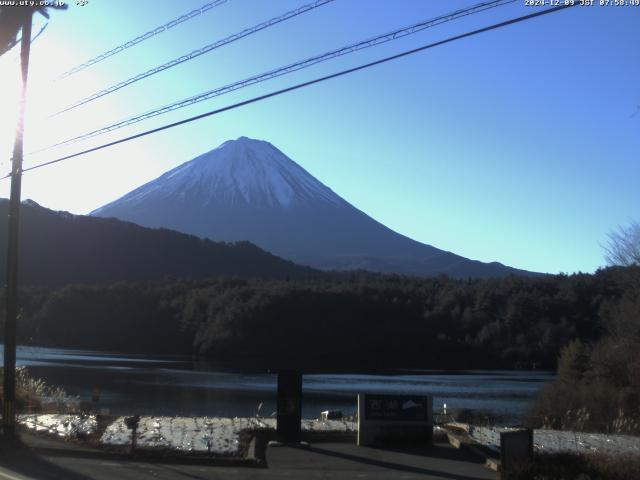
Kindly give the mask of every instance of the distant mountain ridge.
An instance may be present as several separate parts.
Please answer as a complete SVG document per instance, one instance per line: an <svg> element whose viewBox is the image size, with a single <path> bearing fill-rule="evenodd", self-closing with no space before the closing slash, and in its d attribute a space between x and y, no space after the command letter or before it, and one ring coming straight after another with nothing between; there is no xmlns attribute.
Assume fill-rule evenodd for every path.
<svg viewBox="0 0 640 480"><path fill-rule="evenodd" d="M268 142L241 137L230 141L171 170L90 214L99 217L113 217L150 227L163 227L219 241L236 241L247 240L276 255L313 268L345 270L362 269L378 272L417 275L431 275L446 274L453 277L497 277L513 274L530 275L534 273L511 268L496 262L485 263L468 259L413 240L393 231L351 205Z"/></svg>
<svg viewBox="0 0 640 480"><path fill-rule="evenodd" d="M73 283L111 283L123 280L152 280L168 277L197 279L217 276L278 279L314 277L321 273L310 268L299 266L268 253L248 242L232 244L218 243L166 229L151 229L115 219L105 219L54 211L27 200L21 205L19 280L23 286L58 286ZM0 251L5 252L7 244L7 222L0 222ZM8 199L0 199L0 218L6 218L8 213ZM6 255L0 255L0 271L6 271Z"/></svg>

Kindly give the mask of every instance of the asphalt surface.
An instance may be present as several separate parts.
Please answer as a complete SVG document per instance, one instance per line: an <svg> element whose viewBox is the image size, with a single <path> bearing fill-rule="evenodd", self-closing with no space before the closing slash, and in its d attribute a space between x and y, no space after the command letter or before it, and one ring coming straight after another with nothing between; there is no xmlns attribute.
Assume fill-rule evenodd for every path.
<svg viewBox="0 0 640 480"><path fill-rule="evenodd" d="M139 479L193 480L206 479L308 479L423 479L466 480L497 479L499 475L484 466L482 459L451 447L447 444L437 444L433 447L407 448L400 450L386 450L362 447L347 443L315 443L308 447L268 447L266 453L266 467L225 466L131 459L76 445L22 433L24 447L18 449L0 448L0 480L60 479L65 480L93 479L97 480L116 479L120 480Z"/></svg>

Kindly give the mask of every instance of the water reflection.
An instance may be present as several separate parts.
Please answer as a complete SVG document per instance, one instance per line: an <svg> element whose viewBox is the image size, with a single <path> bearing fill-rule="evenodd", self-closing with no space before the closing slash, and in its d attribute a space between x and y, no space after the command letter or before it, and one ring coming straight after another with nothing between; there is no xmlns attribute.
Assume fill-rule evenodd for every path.
<svg viewBox="0 0 640 480"><path fill-rule="evenodd" d="M18 347L17 363L28 367L34 376L45 379L49 384L61 386L70 394L89 401L93 387L100 388L100 408L109 408L112 413L131 413L169 415L255 416L258 404L263 403L262 414L267 416L275 410L276 375L265 372L235 372L229 367L177 356L154 357L141 355L127 355L99 352L31 347ZM355 395L359 392L401 392L434 395L434 407L438 408L446 402L449 408L468 408L481 410L513 419L524 413L530 400L545 382L553 378L549 372L495 371L451 372L409 370L401 374L378 375L366 374L313 374L304 376L304 394L303 417L315 418L322 409L338 409L348 412L355 411Z"/></svg>

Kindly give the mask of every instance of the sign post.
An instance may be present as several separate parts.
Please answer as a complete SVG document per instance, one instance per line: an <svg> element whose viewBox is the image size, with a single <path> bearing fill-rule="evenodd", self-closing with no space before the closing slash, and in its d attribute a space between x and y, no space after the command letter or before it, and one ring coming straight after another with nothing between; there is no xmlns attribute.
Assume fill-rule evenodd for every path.
<svg viewBox="0 0 640 480"><path fill-rule="evenodd" d="M130 453L132 454L135 452L137 441L137 431L141 417L138 414L133 416L125 417L124 421L127 428L132 432Z"/></svg>
<svg viewBox="0 0 640 480"><path fill-rule="evenodd" d="M405 395L358 394L358 445L363 446L398 443L410 441L433 445L433 409L431 396Z"/></svg>
<svg viewBox="0 0 640 480"><path fill-rule="evenodd" d="M301 372L293 371L280 371L278 375L277 400L277 422L276 437L278 442L285 443L297 443L301 441L301 416L302 394L302 376Z"/></svg>

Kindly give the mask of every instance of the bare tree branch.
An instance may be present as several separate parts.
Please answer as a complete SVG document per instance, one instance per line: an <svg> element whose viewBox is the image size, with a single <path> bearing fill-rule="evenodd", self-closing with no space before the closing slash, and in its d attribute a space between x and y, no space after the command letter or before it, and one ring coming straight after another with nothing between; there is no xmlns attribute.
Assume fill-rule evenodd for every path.
<svg viewBox="0 0 640 480"><path fill-rule="evenodd" d="M609 265L617 265L628 266L635 265L640 266L640 223L636 221L632 221L628 226L619 226L617 230L613 231L608 234L608 243L603 247L605 251L605 258Z"/></svg>

